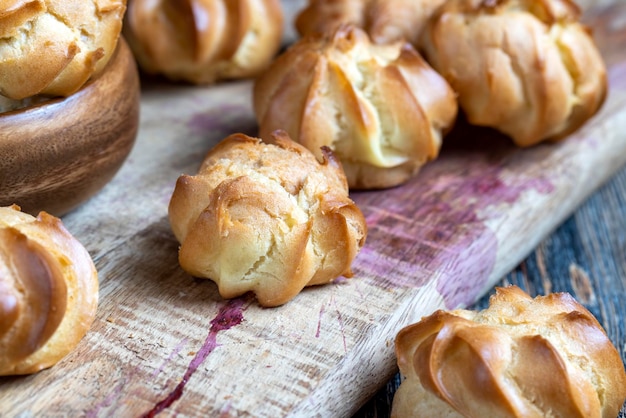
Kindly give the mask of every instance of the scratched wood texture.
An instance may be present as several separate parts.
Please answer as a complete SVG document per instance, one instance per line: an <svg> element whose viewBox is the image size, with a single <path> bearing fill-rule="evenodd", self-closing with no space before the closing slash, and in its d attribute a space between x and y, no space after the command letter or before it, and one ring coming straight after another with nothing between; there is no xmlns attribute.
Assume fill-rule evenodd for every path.
<svg viewBox="0 0 626 418"><path fill-rule="evenodd" d="M393 339L400 328L439 308L472 305L510 272L599 187L626 164L626 2L589 3L586 16L595 24L597 38L609 67L610 94L601 112L582 129L561 143L520 150L492 131L460 124L445 142L441 157L427 167L409 184L390 190L352 194L364 213L369 226L368 242L353 264L354 278L307 290L282 308L262 309L249 297L222 301L213 282L191 278L177 266L177 243L166 220L167 205L177 177L182 173L194 173L208 149L233 131L254 134L257 129L251 109L251 82L243 81L208 87L183 86L144 80L141 122L137 144L121 171L98 195L63 219L69 230L89 249L99 270L101 287L98 315L92 329L68 357L51 369L32 376L0 378L0 416L148 416L159 411L159 416L208 417L351 416L396 373Z"/></svg>
<svg viewBox="0 0 626 418"><path fill-rule="evenodd" d="M608 183L596 192L552 234L540 243L534 251L499 282L498 286L517 285L533 296L553 292L568 292L594 314L621 355L622 361L626 363L626 303L626 191L626 167L618 172ZM389 418L391 413L393 397L401 381L401 375L397 374L355 414L353 418ZM482 310L488 306L488 297L495 292L492 290L469 308ZM626 418L626 403L618 417Z"/></svg>

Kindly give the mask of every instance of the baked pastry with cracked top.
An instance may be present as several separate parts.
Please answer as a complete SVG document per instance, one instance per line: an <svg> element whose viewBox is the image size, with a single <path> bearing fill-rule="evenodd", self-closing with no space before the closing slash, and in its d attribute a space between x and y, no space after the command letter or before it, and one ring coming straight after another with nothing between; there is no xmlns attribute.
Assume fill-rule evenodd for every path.
<svg viewBox="0 0 626 418"><path fill-rule="evenodd" d="M9 0L0 2L0 95L13 100L18 101L37 95L58 96L68 96L79 90L90 78L99 74L105 67L116 48L122 25L122 20L126 7L126 0L95 0L89 1L45 0ZM6 110L19 105L14 104L2 104Z"/></svg>
<svg viewBox="0 0 626 418"><path fill-rule="evenodd" d="M239 133L227 137L209 152L195 176L183 175L179 178L169 204L169 219L173 232L180 243L179 260L181 267L193 276L210 279L217 283L221 296L231 298L253 291L262 306L271 307L283 304L295 297L306 286L325 284L341 276L351 277L351 263L363 246L367 232L365 220L361 212L348 195L348 187L340 164L328 149L323 150L323 159L319 162L310 151L293 141L283 132L277 131L265 142Z"/></svg>
<svg viewBox="0 0 626 418"><path fill-rule="evenodd" d="M495 128L508 135L518 146L530 146L546 140L558 140L575 131L597 112L606 97L607 81L605 65L588 28L579 22L580 12L575 3L569 0L447 0L434 14L423 33L420 46L431 65L446 78L459 96L459 103L471 124Z"/></svg>
<svg viewBox="0 0 626 418"><path fill-rule="evenodd" d="M626 397L626 375L621 357L594 316L568 294L559 293L533 299L519 288L513 287L498 288L487 309L478 312L469 310L439 311L399 331L396 340L396 351L399 368L405 379L394 396L392 417L479 417L502 416L545 417L616 417Z"/></svg>
<svg viewBox="0 0 626 418"><path fill-rule="evenodd" d="M304 36L316 33L332 32L342 24L352 24L364 30L375 43L384 43L405 40L417 46L419 37L427 21L434 12L445 0L309 0L308 4L296 17L295 26L300 35Z"/></svg>
<svg viewBox="0 0 626 418"><path fill-rule="evenodd" d="M90 328L97 310L99 286L97 272L90 256L83 246L66 230L60 219L41 211L37 218L20 211L19 206L0 207L0 376L30 374L52 366L72 351Z"/></svg>
<svg viewBox="0 0 626 418"><path fill-rule="evenodd" d="M131 0L125 18L124 32L142 70L151 74L161 74L173 80L202 84L207 84L226 79L237 79L255 76L269 65L280 47L283 30L283 12L280 0Z"/></svg>
<svg viewBox="0 0 626 418"><path fill-rule="evenodd" d="M411 45L403 41L387 44L373 44L365 32L351 25L343 25L331 34L313 35L301 39L280 55L256 81L254 88L254 108L262 139L276 129L284 129L292 138L320 156L322 146L328 146L341 160L350 188L368 189L392 187L403 183L415 175L424 164L438 156L443 136L456 120L457 106L455 94L445 80L426 63Z"/></svg>

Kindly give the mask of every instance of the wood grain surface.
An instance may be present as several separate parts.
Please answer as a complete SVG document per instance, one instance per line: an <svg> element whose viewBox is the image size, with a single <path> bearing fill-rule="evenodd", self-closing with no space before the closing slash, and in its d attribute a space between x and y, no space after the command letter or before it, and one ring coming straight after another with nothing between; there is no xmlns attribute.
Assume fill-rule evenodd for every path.
<svg viewBox="0 0 626 418"><path fill-rule="evenodd" d="M626 316L626 205L626 168L623 168L604 186L596 192L571 216L551 234L537 246L534 251L499 282L496 286L517 285L532 295L542 295L552 292L568 292L594 314L621 355L626 364L626 327L624 323ZM386 385L355 414L353 418L386 418L390 416L393 397L401 381L401 376L397 373ZM494 293L493 289L468 308L473 309L487 308L489 296ZM626 404L620 414L620 418L626 417Z"/></svg>
<svg viewBox="0 0 626 418"><path fill-rule="evenodd" d="M257 127L251 110L251 81L242 81L207 87L183 86L144 80L139 136L131 155L113 181L87 203L63 218L67 228L89 249L99 270L101 287L99 313L91 330L74 352L53 368L32 376L0 378L0 416L152 416L317 416L351 416L397 373L392 342L398 330L439 308L472 305L504 278L524 280L524 269L546 269L555 253L542 240L566 220L574 210L626 163L626 53L624 49L626 3L589 7L587 15L600 30L597 38L609 66L610 94L600 113L564 142L521 150L493 131L468 126L461 121L445 142L440 158L430 164L409 184L385 191L353 193L352 197L364 212L370 230L366 246L354 262L354 278L307 290L280 308L261 309L251 297L222 301L213 282L190 278L177 265L177 244L167 222L167 207L176 179L182 173L195 173L208 149L232 132L255 134ZM584 278L603 275L583 263L565 262L569 274L578 276L575 294L598 300L601 288L589 289ZM593 243L581 244L576 251L593 258ZM606 322L612 313L595 310ZM536 248L535 255L517 267Z"/></svg>

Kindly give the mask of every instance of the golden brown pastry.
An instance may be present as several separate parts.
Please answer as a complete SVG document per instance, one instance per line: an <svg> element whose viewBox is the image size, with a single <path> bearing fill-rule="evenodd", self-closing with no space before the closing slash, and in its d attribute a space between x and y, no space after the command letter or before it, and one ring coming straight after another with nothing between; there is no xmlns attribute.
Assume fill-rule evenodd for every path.
<svg viewBox="0 0 626 418"><path fill-rule="evenodd" d="M171 79L199 84L206 84L225 79L236 79L254 76L266 67L279 49L283 30L283 11L279 0L131 0L129 4L125 20L124 32L141 68L147 73L162 74Z"/></svg>
<svg viewBox="0 0 626 418"><path fill-rule="evenodd" d="M324 158L321 163L305 148L289 139L284 132L275 132L268 143L240 134L230 135L210 151L196 176L183 175L178 180L169 205L169 217L172 230L181 244L179 258L182 268L196 277L208 278L216 282L223 297L230 298L252 291L262 306L278 306L292 299L306 286L328 283L341 275L351 276L351 263L363 245L367 234L364 217L353 201L349 199L347 185L340 164L328 149L324 151Z"/></svg>
<svg viewBox="0 0 626 418"><path fill-rule="evenodd" d="M342 24L352 24L366 31L375 43L386 43L403 39L416 45L426 22L433 13L445 0L309 0L308 4L296 17L295 26L298 32L304 36L315 33L329 32L334 30Z"/></svg>
<svg viewBox="0 0 626 418"><path fill-rule="evenodd" d="M392 417L548 417L615 418L626 397L626 375L621 357L594 316L568 294L562 293L532 298L520 289L513 287L498 288L487 309L478 312L469 310L439 311L400 331L396 340L396 351L399 368L405 378L394 397Z"/></svg>
<svg viewBox="0 0 626 418"><path fill-rule="evenodd" d="M98 275L88 251L65 229L60 219L43 212L36 218L20 211L18 206L0 207L0 375L14 375L34 373L55 364L71 351L88 331L94 319L98 302Z"/></svg>
<svg viewBox="0 0 626 418"><path fill-rule="evenodd" d="M597 111L603 102L607 91L606 68L588 28L579 23L580 11L571 0L448 0L433 16L423 33L421 45L430 64L448 80L459 96L459 104L472 124L495 128L510 136L518 146L528 146L547 140L557 140L576 130Z"/></svg>
<svg viewBox="0 0 626 418"><path fill-rule="evenodd" d="M71 95L93 76L99 74L106 65L116 47L121 30L123 17L126 7L126 0L95 0L91 1L75 0L8 0L0 2L0 95L17 101L35 95L66 96Z"/></svg>
<svg viewBox="0 0 626 418"><path fill-rule="evenodd" d="M443 134L455 121L457 110L455 95L448 84L421 57L411 45L402 41L383 45L372 44L365 32L355 27L346 25L327 35L312 35L301 39L275 60L268 70L256 80L254 88L254 107L262 139L275 129L284 129L292 138L320 156L322 146L329 146L341 160L350 187L363 189L391 187L403 183L416 174L423 164L437 156L440 149Z"/></svg>

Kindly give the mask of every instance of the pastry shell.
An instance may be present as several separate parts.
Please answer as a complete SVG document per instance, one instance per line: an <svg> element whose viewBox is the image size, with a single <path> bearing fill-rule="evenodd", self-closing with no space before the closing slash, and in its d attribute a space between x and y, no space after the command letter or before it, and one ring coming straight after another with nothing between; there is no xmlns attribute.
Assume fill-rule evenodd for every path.
<svg viewBox="0 0 626 418"><path fill-rule="evenodd" d="M72 351L90 328L96 313L98 302L98 275L92 260L85 248L65 228L59 219L42 211L36 218L20 211L18 206L0 207L0 376L8 375L31 374L52 366Z"/></svg>
<svg viewBox="0 0 626 418"><path fill-rule="evenodd" d="M210 151L196 176L182 175L178 180L169 204L169 217L172 230L180 243L179 260L182 268L195 277L208 278L217 283L221 296L231 298L253 291L262 306L278 306L292 299L306 286L325 284L341 276L351 277L351 263L363 246L367 231L364 217L356 205L348 196L348 189L341 166L329 150L324 150L324 159L320 162L305 148L294 142L283 132L275 132L267 143L241 134L230 135Z"/></svg>
<svg viewBox="0 0 626 418"><path fill-rule="evenodd" d="M126 9L126 0L67 1L63 0L8 0L0 3L0 95L17 100L21 100L35 95L68 96L79 90L90 78L95 77L103 71L115 51L122 26L122 19Z"/></svg>
<svg viewBox="0 0 626 418"><path fill-rule="evenodd" d="M125 18L124 32L142 70L150 74L160 74L170 79L198 84L208 84L227 79L240 79L254 76L267 67L279 49L283 32L283 12L280 0L133 0L129 5Z"/></svg>
<svg viewBox="0 0 626 418"><path fill-rule="evenodd" d="M548 140L558 140L575 131L597 112L604 101L608 89L605 65L588 28L579 22L580 12L575 3L569 0L449 0L437 10L429 22L421 37L420 46L430 64L446 78L458 95L460 106L471 124L494 128L508 135L519 146L530 146Z"/></svg>
<svg viewBox="0 0 626 418"><path fill-rule="evenodd" d="M308 5L300 11L296 17L295 26L300 35L305 36L316 33L332 32L344 24L352 24L364 30L375 43L385 43L404 40L417 46L421 32L429 18L434 12L446 0L309 0Z"/></svg>
<svg viewBox="0 0 626 418"><path fill-rule="evenodd" d="M562 293L532 298L517 287L498 288L495 295L491 297L489 308L479 312L465 310L439 311L399 331L396 340L396 353L400 370L405 378L395 396L392 417L484 417L488 416L561 417L616 417L626 397L626 374L619 354L596 319L568 294Z"/></svg>
<svg viewBox="0 0 626 418"><path fill-rule="evenodd" d="M457 104L455 95L447 82L430 67L410 44L402 41L384 45L373 44L364 31L351 25L343 25L332 33L308 36L298 41L276 59L267 71L257 78L254 88L254 108L261 138L266 138L274 130L283 129L293 138L320 157L322 145L329 147L341 160L351 189L370 189L397 186L409 180L427 162L438 156L444 134L450 129L456 120Z"/></svg>

